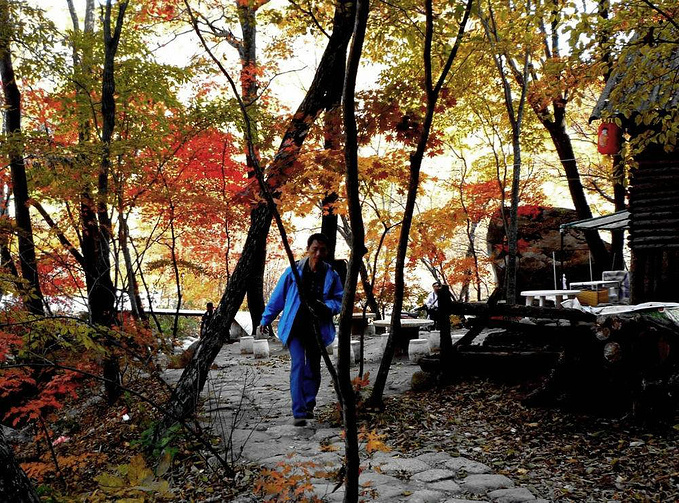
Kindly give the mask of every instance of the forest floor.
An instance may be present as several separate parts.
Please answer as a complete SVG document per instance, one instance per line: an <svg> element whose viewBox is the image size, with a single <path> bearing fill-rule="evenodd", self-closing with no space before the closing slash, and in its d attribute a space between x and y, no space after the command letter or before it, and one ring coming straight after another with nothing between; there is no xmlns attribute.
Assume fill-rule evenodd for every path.
<svg viewBox="0 0 679 503"><path fill-rule="evenodd" d="M458 454L493 467L494 471L505 475L544 499L561 502L572 501L604 502L613 501L649 501L662 502L679 501L679 424L660 430L631 424L629 418L606 418L554 408L527 408L520 402L528 390L525 383L509 385L494 381L471 378L444 388L415 393L409 392L398 398L388 398L385 413L373 417L372 425L389 438L390 444L403 452L416 452L423 449L434 449Z"/></svg>
<svg viewBox="0 0 679 503"><path fill-rule="evenodd" d="M362 418L368 428L386 436L388 445L408 455L431 451L443 451L478 461L530 489L535 495L550 501L655 501L660 502L679 501L679 425L658 430L633 425L626 419L605 418L553 408L527 408L520 400L536 383L507 384L494 380L468 378L447 387L418 392L398 390L385 398L386 410L379 414L365 413ZM258 475L257 466L239 464L235 473L227 474L216 465L214 457L197 441L184 435L176 439L171 450L158 457L141 456L150 447L144 434L153 424L154 416L151 406L126 393L116 406L109 407L97 395L84 402L74 400L48 420L50 435L47 440L43 432L27 432L12 439L12 444L23 467L35 481L45 501L114 501L123 497L138 501L229 501L238 494L251 494ZM146 375L128 376L128 386L159 404L166 400L168 390ZM329 424L336 415L334 404L325 401L319 412L318 425ZM266 370L275 369L276 379L287 372L287 360L282 356L265 363ZM206 431L204 436L218 448L222 440ZM412 371L413 366L401 366L401 370Z"/></svg>

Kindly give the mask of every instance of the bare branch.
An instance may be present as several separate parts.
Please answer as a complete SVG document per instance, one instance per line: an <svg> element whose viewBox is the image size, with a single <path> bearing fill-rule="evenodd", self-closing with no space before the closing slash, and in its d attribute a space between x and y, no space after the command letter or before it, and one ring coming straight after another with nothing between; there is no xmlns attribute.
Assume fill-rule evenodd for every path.
<svg viewBox="0 0 679 503"><path fill-rule="evenodd" d="M85 267L85 260L82 255L68 239L44 208L39 201L31 200L30 203L41 215L50 228L56 232L57 237L61 243L71 254L82 267Z"/></svg>
<svg viewBox="0 0 679 503"><path fill-rule="evenodd" d="M321 32L325 36L329 39L329 35L321 25L317 18L311 9L305 9L298 3L293 0L288 1L294 6L301 12L309 16L313 22L313 23Z"/></svg>

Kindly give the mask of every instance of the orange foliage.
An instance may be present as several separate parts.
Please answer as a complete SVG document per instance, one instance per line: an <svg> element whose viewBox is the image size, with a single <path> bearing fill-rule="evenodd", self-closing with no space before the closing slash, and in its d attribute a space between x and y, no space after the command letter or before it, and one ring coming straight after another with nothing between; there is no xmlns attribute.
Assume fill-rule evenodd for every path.
<svg viewBox="0 0 679 503"><path fill-rule="evenodd" d="M293 463L279 462L276 469L272 470L267 469L262 471L254 486L254 493L264 498L264 501L279 502L320 503L323 500L313 494L314 487L310 480L326 473L320 473L316 464L312 462L301 462Z"/></svg>
<svg viewBox="0 0 679 503"><path fill-rule="evenodd" d="M76 390L80 383L80 376L71 371L65 371L52 377L39 391L36 396L25 399L21 403L14 406L5 414L4 420L11 419L13 426L26 421L36 420L55 410L62 408L64 398L68 396L73 398L77 397ZM0 376L0 398L11 400L14 394L21 394L26 386L37 386L37 381L25 370L11 369Z"/></svg>

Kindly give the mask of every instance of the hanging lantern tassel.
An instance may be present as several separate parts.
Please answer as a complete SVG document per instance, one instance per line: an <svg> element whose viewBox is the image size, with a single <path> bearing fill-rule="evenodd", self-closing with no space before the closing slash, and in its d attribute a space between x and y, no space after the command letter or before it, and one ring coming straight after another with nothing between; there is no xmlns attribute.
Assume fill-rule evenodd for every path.
<svg viewBox="0 0 679 503"><path fill-rule="evenodd" d="M613 122L603 122L599 125L598 132L598 149L599 153L607 155L615 155L620 151L622 139L622 130L618 125Z"/></svg>

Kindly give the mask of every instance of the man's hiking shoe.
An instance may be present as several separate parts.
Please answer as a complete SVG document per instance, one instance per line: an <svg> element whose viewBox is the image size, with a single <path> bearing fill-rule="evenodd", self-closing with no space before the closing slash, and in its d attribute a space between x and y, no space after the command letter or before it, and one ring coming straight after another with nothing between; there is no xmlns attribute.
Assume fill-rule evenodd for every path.
<svg viewBox="0 0 679 503"><path fill-rule="evenodd" d="M306 426L307 422L308 421L304 418L294 418L293 423L293 425L297 427L301 427Z"/></svg>

